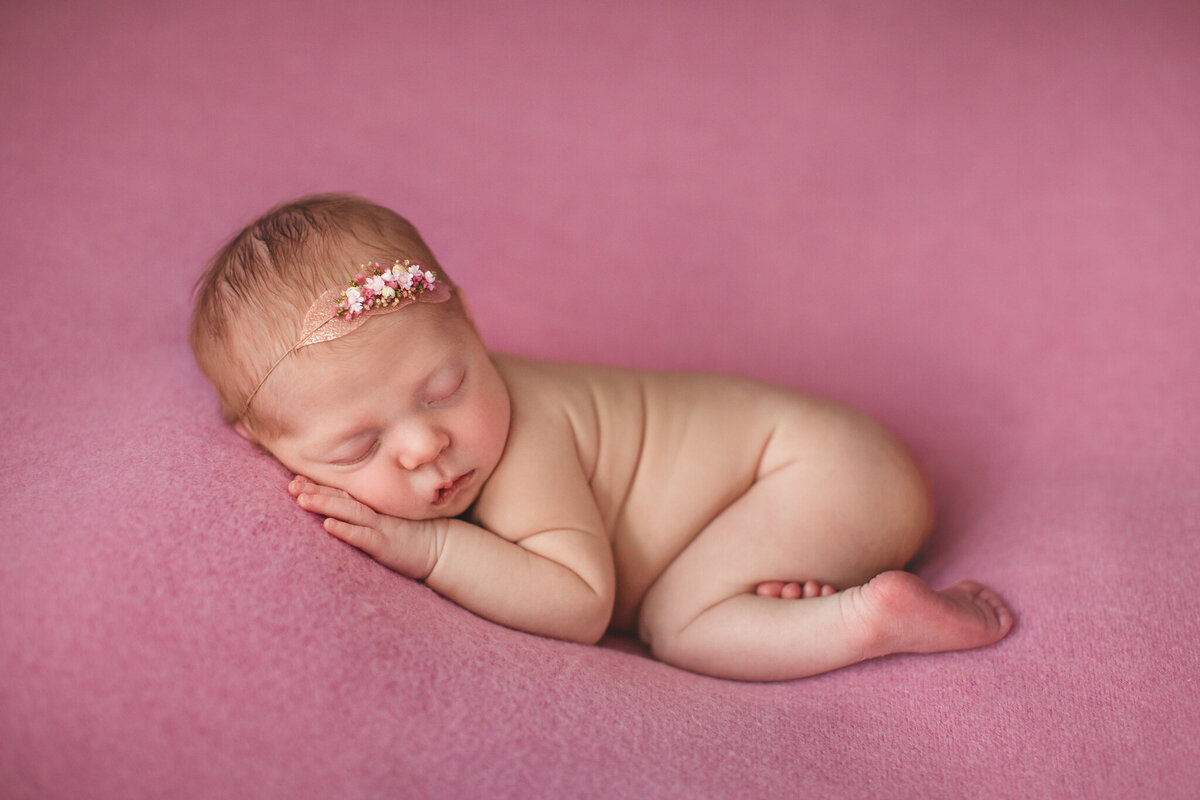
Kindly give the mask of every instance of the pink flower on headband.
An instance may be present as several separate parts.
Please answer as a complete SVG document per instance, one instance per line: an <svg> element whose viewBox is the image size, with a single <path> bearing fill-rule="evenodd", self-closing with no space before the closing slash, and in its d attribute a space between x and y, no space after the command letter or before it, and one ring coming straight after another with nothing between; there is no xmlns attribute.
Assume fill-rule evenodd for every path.
<svg viewBox="0 0 1200 800"><path fill-rule="evenodd" d="M386 269L377 262L370 265L370 272L359 273L336 303L337 315L349 318L373 309L413 300L420 295L435 288L437 276L431 271L422 271L419 266L406 260L395 262L392 267Z"/></svg>

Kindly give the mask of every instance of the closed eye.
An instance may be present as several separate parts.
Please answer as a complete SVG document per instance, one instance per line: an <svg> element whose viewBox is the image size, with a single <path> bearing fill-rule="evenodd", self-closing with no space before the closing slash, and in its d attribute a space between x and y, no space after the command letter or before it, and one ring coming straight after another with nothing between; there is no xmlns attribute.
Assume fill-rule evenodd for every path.
<svg viewBox="0 0 1200 800"><path fill-rule="evenodd" d="M466 370L456 370L445 378L430 386L426 405L445 405L459 394L465 384Z"/></svg>
<svg viewBox="0 0 1200 800"><path fill-rule="evenodd" d="M358 452L353 453L348 457L335 459L329 462L335 466L353 466L364 462L370 458L378 449L379 445L379 439L377 438L372 441L368 447Z"/></svg>

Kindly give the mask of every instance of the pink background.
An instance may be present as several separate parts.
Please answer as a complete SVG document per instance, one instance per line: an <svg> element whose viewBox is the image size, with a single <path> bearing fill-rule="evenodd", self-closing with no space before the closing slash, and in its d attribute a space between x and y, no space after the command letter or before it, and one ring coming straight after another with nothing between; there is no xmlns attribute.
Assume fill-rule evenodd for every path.
<svg viewBox="0 0 1200 800"><path fill-rule="evenodd" d="M1189 3L413 3L74 3L16 0L0 5L0 442L0 795L7 797L768 797L1193 797L1200 780L1200 543L1200 6ZM741 373L836 396L876 414L909 443L929 470L942 508L936 539L915 568L936 585L971 576L1000 587L1020 617L1014 634L992 649L929 657L897 656L800 682L752 686L694 676L648 660L628 641L593 649L523 635L484 622L334 541L284 496L285 472L224 428L184 341L190 289L205 258L254 215L284 198L327 189L356 191L411 216L467 293L485 335L497 349L557 358Z"/></svg>

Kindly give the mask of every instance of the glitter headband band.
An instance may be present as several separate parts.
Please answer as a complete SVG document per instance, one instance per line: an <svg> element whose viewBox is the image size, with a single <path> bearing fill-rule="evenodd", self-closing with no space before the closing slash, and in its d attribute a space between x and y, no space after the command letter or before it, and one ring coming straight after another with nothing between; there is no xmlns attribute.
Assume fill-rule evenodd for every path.
<svg viewBox="0 0 1200 800"><path fill-rule="evenodd" d="M346 289L333 288L321 294L306 312L299 339L271 365L246 400L238 419L244 418L253 399L271 374L288 355L306 346L339 338L360 327L369 317L392 312L416 302L440 303L449 299L451 291L448 282L438 279L435 272L425 270L419 265L405 259L396 261L388 269L377 262L364 266Z"/></svg>

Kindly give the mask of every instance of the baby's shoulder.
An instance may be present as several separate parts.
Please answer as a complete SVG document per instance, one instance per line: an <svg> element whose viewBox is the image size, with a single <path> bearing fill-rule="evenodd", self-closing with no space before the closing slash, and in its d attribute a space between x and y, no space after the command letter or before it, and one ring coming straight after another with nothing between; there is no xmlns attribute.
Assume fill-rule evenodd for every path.
<svg viewBox="0 0 1200 800"><path fill-rule="evenodd" d="M599 409L614 403L620 404L639 394L648 374L622 368L529 359L514 356L494 354L493 359L507 386L515 408L535 410L540 414L562 411L568 415L593 414Z"/></svg>
<svg viewBox="0 0 1200 800"><path fill-rule="evenodd" d="M647 410L645 383L649 374L618 368L537 360L493 355L496 365L508 388L512 407L512 419L509 436L510 446L514 451L530 447L554 448L563 446L572 447L591 476L606 442L620 451L637 449L636 443L643 436Z"/></svg>
<svg viewBox="0 0 1200 800"><path fill-rule="evenodd" d="M597 365L535 360L505 355L493 355L495 362L506 383L515 408L535 410L541 415L560 411L575 420L593 417L629 419L663 415L675 418L693 413L706 414L717 413L736 416L746 413L760 413L764 404L793 403L800 398L796 393L779 387L740 377L687 372L662 372Z"/></svg>

